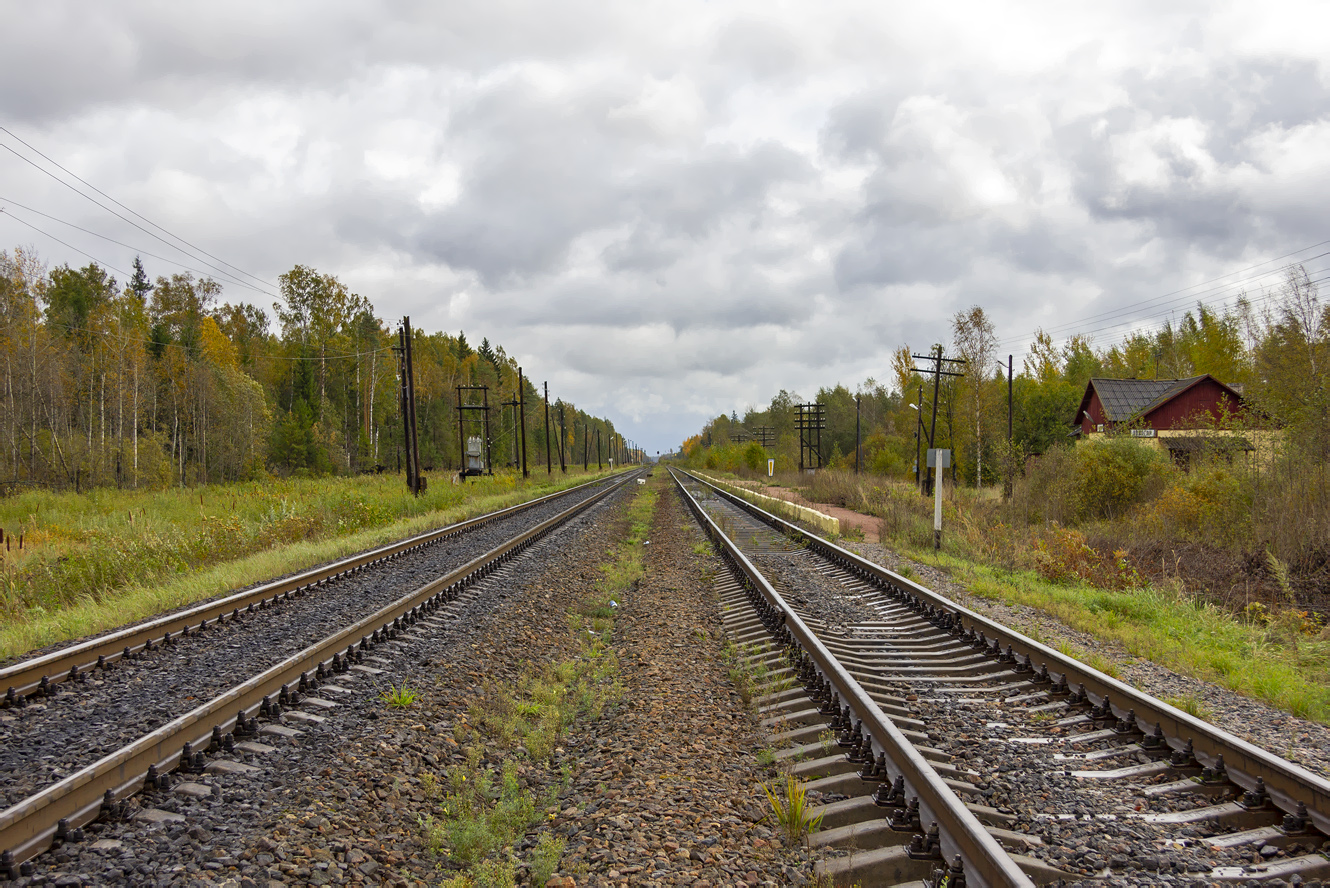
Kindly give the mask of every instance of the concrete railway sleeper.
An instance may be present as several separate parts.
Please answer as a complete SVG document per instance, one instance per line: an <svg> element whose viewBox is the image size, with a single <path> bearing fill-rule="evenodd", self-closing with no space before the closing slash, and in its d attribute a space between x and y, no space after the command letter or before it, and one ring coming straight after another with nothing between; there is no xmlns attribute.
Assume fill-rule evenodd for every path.
<svg viewBox="0 0 1330 888"><path fill-rule="evenodd" d="M975 814L1036 880L1134 885L1175 884L1319 884L1328 877L1324 779L1163 703L708 485L691 480L703 505L758 554L786 548L761 536L777 531L871 616L846 625L805 611L800 619L823 639L824 646ZM895 818L882 819L880 808L901 799L900 775L884 771L847 696L803 657L766 653L762 665L805 683L814 696L812 706L793 688L760 701L789 758L814 757L792 765L795 773L817 778L808 786L837 800L822 808L824 828L813 844L854 846L857 851L828 865L828 872L859 873L874 853L857 850L887 839ZM768 605L760 609L782 639L788 632ZM845 755L828 756L825 724ZM738 633L756 631L751 619L731 626Z"/></svg>
<svg viewBox="0 0 1330 888"><path fill-rule="evenodd" d="M747 600L753 615L731 624L731 632L742 638L769 637L776 648L770 666L786 669L816 691L814 699L819 701L814 717L833 715L831 725L840 730L838 742L851 750L852 759L869 777L850 776L853 780L875 784L898 779L899 794L881 801L889 810L888 827L909 840L855 859L854 875L877 884L930 885L1032 886L1031 880L962 802L857 679L849 672L708 513L676 474L685 501L733 570L733 582L720 590L724 601ZM831 862L822 872L838 878L852 874Z"/></svg>
<svg viewBox="0 0 1330 888"><path fill-rule="evenodd" d="M321 690L334 691L337 676L376 674L374 648L393 641L416 624L431 621L440 610L466 596L471 587L560 526L623 487L636 473L631 473L442 576L425 583L381 610L350 625L71 775L0 812L0 878L16 879L31 871L31 858L55 844L80 840L82 827L100 816L117 817L126 798L146 788L161 789L172 780L172 772L224 771L229 767L245 767L221 758L208 761L207 755L226 753L239 745L255 743L260 737L291 736L298 733L282 721L319 720L318 712L334 707L336 702L317 696ZM379 552L375 559L399 554Z"/></svg>

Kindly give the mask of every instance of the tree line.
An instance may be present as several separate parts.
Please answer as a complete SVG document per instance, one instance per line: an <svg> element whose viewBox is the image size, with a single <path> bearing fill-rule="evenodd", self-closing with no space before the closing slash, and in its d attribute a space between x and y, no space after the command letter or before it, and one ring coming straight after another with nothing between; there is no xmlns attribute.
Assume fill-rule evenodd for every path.
<svg viewBox="0 0 1330 888"><path fill-rule="evenodd" d="M1076 334L1059 343L1039 329L1028 354L1017 358L1011 381L1011 439L1008 443L1008 380L995 326L980 306L959 312L952 318L951 341L916 353L906 344L892 354L889 382L869 378L852 391L842 384L819 388L810 401L826 406L826 427L822 433L824 466L855 467L856 411L862 434L861 469L878 475L913 476L917 449L927 446L934 395L930 363L913 357L941 348L948 357L965 363L944 366L963 375L942 377L938 389L935 445L952 449L955 480L972 485L997 483L1024 464L1024 459L1070 441L1077 408L1091 377L1180 379L1207 373L1242 391L1249 407L1245 422L1286 430L1285 444L1320 466L1330 460L1330 306L1322 303L1316 283L1301 264L1285 269L1281 284L1270 292L1238 298L1232 307L1216 309L1200 303L1175 323L1171 320L1155 331L1136 331L1121 341L1097 348L1090 335ZM799 465L799 440L794 407L805 399L782 389L765 407L719 415L683 444L684 458L696 465L759 470L771 455L783 471ZM772 429L773 446L764 448L757 437L763 427Z"/></svg>
<svg viewBox="0 0 1330 888"><path fill-rule="evenodd" d="M403 440L395 334L367 300L333 276L299 264L281 276L272 315L253 303L224 301L222 284L186 273L151 278L137 257L131 278L122 282L95 263L76 269L63 265L50 270L32 250L0 252L0 488L33 485L62 489L104 486L147 487L255 479L271 473L302 475L398 470ZM486 338L474 347L463 334L414 332L413 353L421 466L428 471L453 471L462 465L456 386L488 385L493 465L517 464L520 438L516 407L503 405L525 397L529 462L533 468L551 451L553 464L580 464L600 457L622 459L614 425L559 399L550 405L551 431L546 438L543 393L526 377L519 390L517 363Z"/></svg>

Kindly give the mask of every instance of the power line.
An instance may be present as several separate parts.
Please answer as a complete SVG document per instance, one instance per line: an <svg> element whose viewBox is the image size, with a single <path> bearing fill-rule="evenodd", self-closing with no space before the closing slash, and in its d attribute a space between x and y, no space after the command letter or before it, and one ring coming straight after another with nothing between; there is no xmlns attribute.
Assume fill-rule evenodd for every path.
<svg viewBox="0 0 1330 888"><path fill-rule="evenodd" d="M0 203L7 203L74 229L153 258L176 266L206 277L212 276L209 273L177 261L139 248L27 206L9 198L0 197ZM232 275L226 274L228 282L254 291L273 298L280 298L276 294L259 288ZM11 217L21 221L11 213Z"/></svg>
<svg viewBox="0 0 1330 888"><path fill-rule="evenodd" d="M195 250L270 288L277 288L274 284L248 272L198 247L145 217L99 189L63 166L13 133L4 126L0 126L0 130L78 181L150 225ZM173 245L167 244L178 250L180 248Z"/></svg>
<svg viewBox="0 0 1330 888"><path fill-rule="evenodd" d="M224 275L231 274L220 267L189 253L180 247L171 243L160 236L98 201L34 162L20 154L8 145L0 144L0 148L3 148L60 184L102 209L173 249L178 251L192 259Z"/></svg>
<svg viewBox="0 0 1330 888"><path fill-rule="evenodd" d="M0 207L0 215L4 215L13 220L82 255L90 259L95 263L117 272L128 279L131 275L123 270L109 264L78 248L73 246L38 227L16 216Z"/></svg>
<svg viewBox="0 0 1330 888"><path fill-rule="evenodd" d="M1242 275L1273 263L1285 260L1327 245L1330 241L1323 241L1277 257L1162 295L1043 329L1045 333L1054 334L1065 333L1089 322L1131 315L1133 310L1152 305L1157 309L1164 307L1155 303L1174 306L1186 303L1208 293L1227 290L1265 278L1282 270L1285 266L1221 284L1227 278ZM1025 343L1034 339L1034 333L1027 336L1013 337L998 341L999 347ZM1303 264L1330 255L1328 251L1304 259ZM1109 329L1131 323L1130 319L1101 329ZM1205 287L1200 294L1193 292Z"/></svg>
<svg viewBox="0 0 1330 888"><path fill-rule="evenodd" d="M1206 296L1206 292L1190 294L1182 299L1172 301L1179 303L1165 310L1164 314L1174 314L1177 309L1192 299L1196 300L1196 305L1212 309L1225 305L1231 300L1247 297L1246 286L1259 285L1263 292L1254 298L1248 298L1249 304L1255 306L1271 303L1279 297L1278 292L1267 289L1265 283L1289 266L1282 267L1211 289L1209 298L1199 298ZM1152 332L1160 330L1168 323L1167 319L1159 320L1159 314L1144 318L1128 319L1088 330L1075 331L1074 335L1092 337L1097 334L1134 325L1137 327L1123 336L1121 342L1125 343L1142 331ZM1010 347L1027 345L1035 339L1036 334L1003 340L998 344ZM1325 267L1314 267L1308 271L1313 284L1330 279L1330 275L1324 276L1330 269ZM1078 321L1042 331L1046 333L1073 329ZM1322 253L1306 261L1321 258L1330 253ZM1117 313L1107 313L1107 317L1114 317Z"/></svg>

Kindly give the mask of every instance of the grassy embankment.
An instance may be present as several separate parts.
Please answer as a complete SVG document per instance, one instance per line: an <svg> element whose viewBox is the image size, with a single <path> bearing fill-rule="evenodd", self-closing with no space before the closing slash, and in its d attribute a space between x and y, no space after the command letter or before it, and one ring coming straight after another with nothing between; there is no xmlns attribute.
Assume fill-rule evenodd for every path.
<svg viewBox="0 0 1330 888"><path fill-rule="evenodd" d="M100 632L201 600L581 483L598 474L570 470L568 476L534 473L524 484L519 475L503 474L455 485L439 477L419 499L411 495L398 475L282 480L147 492L99 489L83 494L34 491L0 500L0 524L10 548L0 547L0 661L49 644Z"/></svg>
<svg viewBox="0 0 1330 888"><path fill-rule="evenodd" d="M882 543L906 557L942 569L976 596L1030 606L1079 631L1120 645L1130 656L1144 658L1266 702L1304 718L1330 724L1330 632L1316 616L1299 608L1280 561L1268 548L1257 557L1269 567L1261 574L1280 591L1274 600L1248 601L1238 580L1219 594L1189 590L1181 574L1155 570L1150 577L1128 547L1169 552L1168 544L1148 534L1158 530L1160 509L1170 507L1169 491L1204 483L1203 475L1173 481L1163 495L1112 520L1090 522L1075 530L1050 522L1035 525L1019 514L1033 500L1057 495L1032 483L1018 488L1012 504L1003 504L999 490L945 489L943 551L932 550L932 500L920 497L912 484L825 470L811 480L794 474L776 478L776 485L795 489L810 502L834 504L879 517ZM1118 665L1063 644L1062 650L1114 675ZM1086 539L1121 541L1108 556ZM1196 540L1175 534L1175 548L1197 547ZM1204 716L1194 700L1173 701ZM1214 557L1231 557L1221 546L1205 549ZM767 481L739 481L751 487Z"/></svg>

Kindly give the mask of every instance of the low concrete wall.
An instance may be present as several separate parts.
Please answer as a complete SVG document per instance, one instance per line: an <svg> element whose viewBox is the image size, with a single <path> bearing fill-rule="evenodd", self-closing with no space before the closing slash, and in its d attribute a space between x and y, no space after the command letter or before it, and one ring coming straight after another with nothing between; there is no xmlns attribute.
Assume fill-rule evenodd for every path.
<svg viewBox="0 0 1330 888"><path fill-rule="evenodd" d="M741 497L762 509L790 520L801 521L829 535L840 535L840 523L838 519L807 507L792 503L786 500L758 493L722 480L697 472L693 473Z"/></svg>

